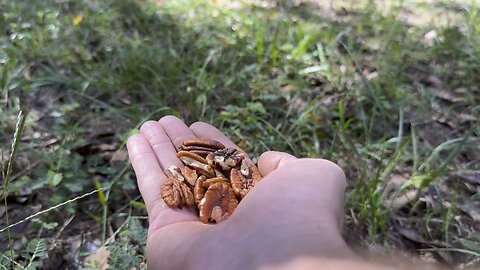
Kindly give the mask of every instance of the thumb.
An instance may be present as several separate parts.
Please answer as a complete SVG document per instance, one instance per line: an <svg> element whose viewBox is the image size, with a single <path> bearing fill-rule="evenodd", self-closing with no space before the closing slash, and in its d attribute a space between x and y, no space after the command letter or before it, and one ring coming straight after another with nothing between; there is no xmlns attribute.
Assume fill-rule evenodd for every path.
<svg viewBox="0 0 480 270"><path fill-rule="evenodd" d="M291 162L292 161L297 160L297 158L287 153L283 152L271 151L270 151L263 153L260 157L258 162L258 166L261 174L265 177L266 176L273 171Z"/></svg>

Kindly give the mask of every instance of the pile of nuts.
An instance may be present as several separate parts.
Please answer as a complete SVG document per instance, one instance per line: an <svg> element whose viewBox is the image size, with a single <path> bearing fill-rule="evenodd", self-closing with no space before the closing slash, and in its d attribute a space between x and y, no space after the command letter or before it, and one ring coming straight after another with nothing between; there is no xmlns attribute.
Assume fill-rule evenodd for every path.
<svg viewBox="0 0 480 270"><path fill-rule="evenodd" d="M174 165L165 170L164 174L168 177L161 191L161 195L166 204L172 208L197 205L200 221L204 223L218 223L228 218L233 212L239 203L245 196L262 178L257 166L248 163L243 152L233 148L228 148L218 141L204 138L197 138L184 141L178 149L177 157L186 165L181 169Z"/></svg>

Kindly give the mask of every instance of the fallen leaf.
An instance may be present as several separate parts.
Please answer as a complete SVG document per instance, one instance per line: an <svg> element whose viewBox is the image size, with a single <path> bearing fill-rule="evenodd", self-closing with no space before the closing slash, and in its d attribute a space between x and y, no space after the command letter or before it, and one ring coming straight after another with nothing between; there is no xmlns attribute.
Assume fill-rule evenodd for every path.
<svg viewBox="0 0 480 270"><path fill-rule="evenodd" d="M463 102L465 101L465 97L463 95L457 94L455 92L444 89L443 88L427 87L426 89L431 95L444 100L449 101L453 103L459 102Z"/></svg>
<svg viewBox="0 0 480 270"><path fill-rule="evenodd" d="M475 184L480 184L480 172L477 173L475 172L471 173L458 173L457 175L463 179L464 180L470 183Z"/></svg>
<svg viewBox="0 0 480 270"><path fill-rule="evenodd" d="M117 164L122 163L128 159L128 153L126 150L123 149L116 151L112 156L110 161L112 165L113 164Z"/></svg>
<svg viewBox="0 0 480 270"><path fill-rule="evenodd" d="M397 196L390 200L386 200L384 204L386 207L390 207L394 209L399 209L406 205L408 203L409 203L416 198L418 191L419 190L408 190L408 191L398 196Z"/></svg>
<svg viewBox="0 0 480 270"><path fill-rule="evenodd" d="M90 255L85 258L85 266L88 267L95 267L102 270L106 270L109 268L108 261L108 260L110 253L107 248L103 246L96 250L96 252Z"/></svg>
<svg viewBox="0 0 480 270"><path fill-rule="evenodd" d="M474 221L479 222L480 222L480 200L472 200L460 206L461 210L468 214Z"/></svg>
<svg viewBox="0 0 480 270"><path fill-rule="evenodd" d="M83 19L83 15L77 15L77 16L73 18L72 23L75 26L77 26L82 23Z"/></svg>

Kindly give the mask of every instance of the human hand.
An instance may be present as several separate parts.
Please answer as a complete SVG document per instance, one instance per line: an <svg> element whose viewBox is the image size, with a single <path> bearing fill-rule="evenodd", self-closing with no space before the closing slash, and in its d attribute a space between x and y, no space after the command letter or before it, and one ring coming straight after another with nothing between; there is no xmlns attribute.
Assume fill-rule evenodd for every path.
<svg viewBox="0 0 480 270"><path fill-rule="evenodd" d="M130 159L136 174L139 188L146 205L150 223L148 232L147 251L148 269L264 269L284 266L300 258L355 258L356 256L347 246L341 236L341 222L343 214L343 203L346 184L344 173L339 167L330 161L319 159L298 159L286 153L278 152L266 152L259 158L258 167L264 178L240 203L230 218L216 225L204 224L200 222L194 209L172 209L165 204L160 195L161 188L166 179L163 170L172 165L183 167L182 162L176 158L176 149L184 140L194 137L210 138L221 142L228 147L239 148L217 129L206 123L196 122L189 127L176 117L167 116L157 121L149 121L143 124L139 133L129 138L127 145Z"/></svg>

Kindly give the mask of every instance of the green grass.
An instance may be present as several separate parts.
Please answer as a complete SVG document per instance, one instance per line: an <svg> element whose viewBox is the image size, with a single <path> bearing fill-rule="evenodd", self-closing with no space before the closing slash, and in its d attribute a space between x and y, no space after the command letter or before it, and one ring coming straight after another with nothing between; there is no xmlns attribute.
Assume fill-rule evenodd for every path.
<svg viewBox="0 0 480 270"><path fill-rule="evenodd" d="M275 7L267 8L244 4L237 10L208 1L167 1L159 5L153 1L128 0L100 1L14 1L0 0L2 33L0 41L0 143L3 148L3 159L15 165L5 200L11 217L29 226L24 234L0 232L0 242L11 237L18 243L12 255L17 265L54 265L42 253L33 257L26 242L33 237L43 245L46 240L70 240L81 235L81 247L97 239L107 243L112 252L110 265L139 266L144 254L144 207L136 189L133 173L124 157L126 140L142 122L169 114L178 115L188 123L201 120L217 126L255 157L270 149L289 152L298 156L327 158L341 165L346 171L349 181L346 203L345 235L353 245L381 244L387 251L402 250L417 253L446 254L441 258L452 265L472 262L480 250L479 226L461 207L478 199L478 184L466 182L464 174L479 176L480 54L480 13L475 6L453 11L460 20L447 23L435 21L430 25L414 26L400 19L403 12L416 7L400 1L386 12L380 12L373 1L339 10L336 18L325 16L315 7L280 1ZM30 110L15 162L8 158L18 112L22 107ZM395 209L390 203L407 191L417 191L414 199ZM8 268L11 243L0 245L0 262ZM67 246L49 244L49 252L67 252ZM38 209L32 210L30 204L49 210L33 218ZM437 35L430 42L424 36L433 29ZM406 235L405 230L415 233L416 240ZM392 179L404 179L394 185Z"/></svg>

